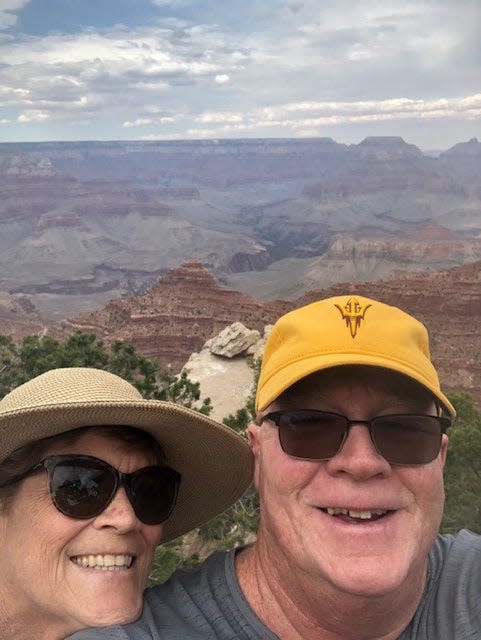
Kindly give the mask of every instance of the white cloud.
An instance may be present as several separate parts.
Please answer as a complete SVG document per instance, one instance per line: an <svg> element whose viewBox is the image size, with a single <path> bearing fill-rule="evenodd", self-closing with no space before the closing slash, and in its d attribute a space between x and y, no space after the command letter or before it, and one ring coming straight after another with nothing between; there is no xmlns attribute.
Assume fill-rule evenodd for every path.
<svg viewBox="0 0 481 640"><path fill-rule="evenodd" d="M125 108L131 109L133 105L152 102L152 95L196 85L212 79L218 84L225 84L229 78L228 73L219 73L227 67L236 69L236 47L229 44L223 35L208 27L184 28L176 25L160 28L148 27L126 34L122 27L104 33L88 31L73 35L49 35L39 38L25 36L13 43L0 44L0 58L5 66L0 67L0 96L8 95L11 106L37 108L41 111L49 111L52 118L61 119L72 112L72 107L82 110L91 117L105 109L118 112ZM136 121L135 117L124 117L123 121Z"/></svg>
<svg viewBox="0 0 481 640"><path fill-rule="evenodd" d="M226 122L240 122L244 119L243 115L239 113L225 112L209 112L198 115L195 119L195 121L203 123Z"/></svg>
<svg viewBox="0 0 481 640"><path fill-rule="evenodd" d="M31 1L29 0L0 0L0 29L6 29L10 28L15 25L17 21L17 17L14 13L20 10Z"/></svg>
<svg viewBox="0 0 481 640"><path fill-rule="evenodd" d="M127 128L132 127L144 126L153 123L152 119L146 118L139 118L133 121L125 121L122 126Z"/></svg>
<svg viewBox="0 0 481 640"><path fill-rule="evenodd" d="M127 128L161 124L162 125L175 123L183 118L180 116L162 116L157 118L138 118L133 121L124 121L122 126Z"/></svg>
<svg viewBox="0 0 481 640"><path fill-rule="evenodd" d="M25 112L18 116L17 120L19 123L38 122L44 121L49 119L50 117L48 113L37 111L32 111L30 112Z"/></svg>
<svg viewBox="0 0 481 640"><path fill-rule="evenodd" d="M399 118L401 113L413 117L421 115L426 116L433 112L450 114L455 112L461 115L475 109L481 108L481 93L461 98L430 100L401 98L377 101L331 102L312 102L290 103L282 105L267 107L258 112L260 118L267 122L276 119L281 119L287 116L297 115L303 119L301 114L310 113L317 113L319 117L329 117L332 113L337 117L346 117L350 118L363 117L367 115L382 118L387 115L391 117L396 113Z"/></svg>
<svg viewBox="0 0 481 640"><path fill-rule="evenodd" d="M225 74L217 74L214 79L217 84L224 84L228 83L230 79L229 75Z"/></svg>
<svg viewBox="0 0 481 640"><path fill-rule="evenodd" d="M327 126L336 126L344 124L395 122L419 119L444 119L461 118L473 119L481 117L481 93L461 98L426 101L421 99L415 100L405 98L376 101L306 103L292 103L244 112L207 112L195 117L195 123L218 125L213 128L192 128L188 130L189 136L206 138L243 133L247 134L256 130L267 130L277 129L285 135L294 134L298 136L319 135L318 131Z"/></svg>

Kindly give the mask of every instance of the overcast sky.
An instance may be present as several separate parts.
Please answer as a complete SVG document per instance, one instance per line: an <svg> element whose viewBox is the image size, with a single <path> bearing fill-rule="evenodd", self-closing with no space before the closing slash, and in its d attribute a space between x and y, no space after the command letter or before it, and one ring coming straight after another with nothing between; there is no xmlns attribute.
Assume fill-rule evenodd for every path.
<svg viewBox="0 0 481 640"><path fill-rule="evenodd" d="M233 138L330 136L339 142L358 143L368 135L398 135L426 150L443 149L481 134L481 0L44 0L0 0L0 141Z"/></svg>

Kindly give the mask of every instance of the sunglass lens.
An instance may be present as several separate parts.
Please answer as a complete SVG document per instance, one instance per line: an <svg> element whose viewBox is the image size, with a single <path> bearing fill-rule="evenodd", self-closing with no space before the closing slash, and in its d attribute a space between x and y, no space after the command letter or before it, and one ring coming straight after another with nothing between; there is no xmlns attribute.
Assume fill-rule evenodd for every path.
<svg viewBox="0 0 481 640"><path fill-rule="evenodd" d="M292 456L306 459L323 460L333 457L339 449L343 441L346 430L346 423L341 415L310 411L302 411L292 412L282 413L279 420L279 435L281 446L284 452Z"/></svg>
<svg viewBox="0 0 481 640"><path fill-rule="evenodd" d="M101 513L112 497L116 487L116 476L107 465L103 466L101 461L80 461L61 462L57 463L51 472L50 489L53 501L57 508L65 515L76 518L91 518Z"/></svg>
<svg viewBox="0 0 481 640"><path fill-rule="evenodd" d="M373 441L379 453L392 464L411 465L425 464L434 460L439 453L441 442L441 427L436 417L419 415L419 416L400 415L375 418L372 422L371 430Z"/></svg>
<svg viewBox="0 0 481 640"><path fill-rule="evenodd" d="M126 488L132 505L137 516L144 524L155 525L165 521L170 516L176 501L180 479L180 475L174 470L167 467L152 466L143 468L131 474Z"/></svg>

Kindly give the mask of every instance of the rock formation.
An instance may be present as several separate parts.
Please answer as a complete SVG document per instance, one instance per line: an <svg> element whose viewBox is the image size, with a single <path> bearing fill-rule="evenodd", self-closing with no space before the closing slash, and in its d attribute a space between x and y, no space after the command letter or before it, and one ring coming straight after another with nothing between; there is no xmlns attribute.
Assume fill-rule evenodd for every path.
<svg viewBox="0 0 481 640"><path fill-rule="evenodd" d="M15 340L20 340L23 336L33 334L41 334L46 332L47 328L45 324L41 319L37 311L27 297L11 295L5 292L0 292L0 334L9 335Z"/></svg>
<svg viewBox="0 0 481 640"><path fill-rule="evenodd" d="M133 343L139 351L148 357L159 361L162 366L170 366L177 371L183 366L191 354L200 350L207 339L211 338L236 321L240 321L251 330L263 331L265 325L270 323L285 309L289 308L289 303L265 303L243 294L219 286L211 274L199 262L189 261L160 278L156 285L140 296L110 302L103 309L62 322L62 329L68 334L77 329L93 332L106 340L121 339Z"/></svg>
<svg viewBox="0 0 481 640"><path fill-rule="evenodd" d="M260 331L247 329L241 322L235 322L227 327L217 336L207 343L212 354L230 358L244 353L260 339Z"/></svg>

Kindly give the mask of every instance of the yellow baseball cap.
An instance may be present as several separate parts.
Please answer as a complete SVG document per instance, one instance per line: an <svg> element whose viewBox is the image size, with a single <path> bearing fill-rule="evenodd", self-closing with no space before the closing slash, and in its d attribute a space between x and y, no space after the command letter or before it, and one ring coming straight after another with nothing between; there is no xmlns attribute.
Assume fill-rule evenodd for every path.
<svg viewBox="0 0 481 640"><path fill-rule="evenodd" d="M264 410L283 392L296 382L313 372L344 365L364 365L380 367L401 373L417 382L430 391L450 415L455 415L455 408L441 390L438 376L430 358L428 330L421 322L398 308L362 296L344 295L318 301L285 314L274 325L265 346L256 397L256 410Z"/></svg>

